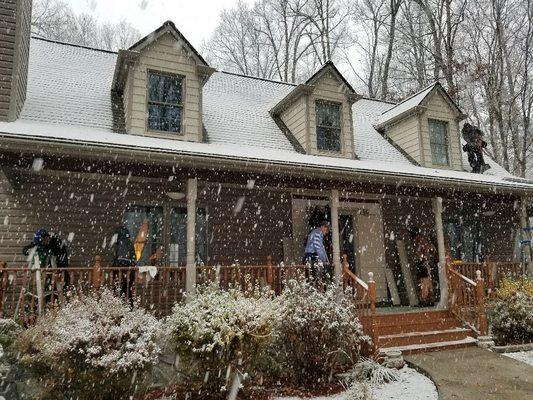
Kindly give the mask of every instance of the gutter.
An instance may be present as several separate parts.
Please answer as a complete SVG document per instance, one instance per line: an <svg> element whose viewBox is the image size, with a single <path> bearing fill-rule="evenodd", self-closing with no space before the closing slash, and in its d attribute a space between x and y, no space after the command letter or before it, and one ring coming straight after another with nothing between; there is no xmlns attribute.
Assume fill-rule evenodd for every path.
<svg viewBox="0 0 533 400"><path fill-rule="evenodd" d="M216 165L235 172L274 173L281 173L288 176L300 176L305 175L315 178L323 178L350 181L362 180L366 182L393 185L416 186L422 185L429 188L461 189L465 191L476 192L486 192L494 194L505 194L533 196L533 184L529 187L518 187L514 185L502 183L466 182L462 179L415 175L411 173L391 172L376 170L356 170L352 168L289 162L276 160L268 161L242 157L200 153L192 151L180 151L150 148L137 148L125 145L100 143L88 143L65 139L48 138L44 140L40 137L25 135L22 139L19 135L0 132L0 136L4 138L0 145L2 149L26 153L33 153L27 142L39 143L41 147L35 155L43 155L46 151L88 159L98 159L109 160L109 155L113 155L115 161L140 161L173 165L177 162L191 168L205 168L212 169ZM443 183L449 184L444 187Z"/></svg>

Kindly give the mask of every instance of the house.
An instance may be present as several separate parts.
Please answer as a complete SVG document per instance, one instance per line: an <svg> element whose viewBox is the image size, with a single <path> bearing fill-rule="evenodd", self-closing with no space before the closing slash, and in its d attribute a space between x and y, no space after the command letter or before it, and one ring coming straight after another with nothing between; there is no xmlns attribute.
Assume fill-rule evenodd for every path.
<svg viewBox="0 0 533 400"><path fill-rule="evenodd" d="M525 201L533 192L533 182L512 176L490 159L491 169L484 174L472 174L461 148L459 125L466 117L438 81L398 104L366 98L357 94L331 61L327 63L303 84L296 85L214 70L170 21L131 47L117 53L31 37L29 26L31 2L10 0L1 4L1 14L11 16L0 22L1 75L0 120L0 259L12 267L24 267L27 261L20 251L38 228L46 228L69 240L72 266L88 267L99 253L107 264L112 263L112 246L117 228L125 225L134 239L138 265L154 263L186 269L186 290L194 290L196 265L263 265L270 255L274 264L301 263L303 246L314 217L333 220L330 250L337 278L343 274L342 254L351 272L364 281L372 273L377 304L413 305L413 281L410 277L408 228L416 226L437 244L439 256L440 311L411 314L413 327L441 320L444 331L442 339L465 343L467 331L447 312L446 245L454 258L473 263L516 260L515 238L519 227L526 225ZM383 330L384 336L401 335L405 332ZM385 315L382 326L392 324ZM396 344L385 336L383 343Z"/></svg>

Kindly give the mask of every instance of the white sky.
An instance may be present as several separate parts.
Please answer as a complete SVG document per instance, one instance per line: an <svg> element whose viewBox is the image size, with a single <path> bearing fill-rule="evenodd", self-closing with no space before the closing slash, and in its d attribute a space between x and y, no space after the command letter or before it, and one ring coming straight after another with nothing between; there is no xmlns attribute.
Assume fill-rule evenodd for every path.
<svg viewBox="0 0 533 400"><path fill-rule="evenodd" d="M236 4L238 0L66 0L77 14L83 12L91 14L101 22L117 22L123 19L129 22L135 27L140 30L143 35L147 35L168 20L172 20L185 37L198 49L204 40L208 39L218 22L220 13L223 9L231 7ZM251 4L254 0L243 0Z"/></svg>

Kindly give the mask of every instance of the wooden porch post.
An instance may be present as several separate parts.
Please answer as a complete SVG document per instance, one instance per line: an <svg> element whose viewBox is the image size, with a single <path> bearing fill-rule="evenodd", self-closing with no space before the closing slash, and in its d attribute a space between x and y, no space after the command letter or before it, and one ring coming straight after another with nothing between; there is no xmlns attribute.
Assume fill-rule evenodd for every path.
<svg viewBox="0 0 533 400"><path fill-rule="evenodd" d="M187 242L186 249L187 253L186 262L186 290L187 294L191 294L195 292L196 278L195 242L195 231L196 211L197 189L197 178L190 178L187 182Z"/></svg>
<svg viewBox="0 0 533 400"><path fill-rule="evenodd" d="M445 249L443 225L442 214L442 197L437 197L433 199L433 209L435 216L435 226L437 237L438 261L438 273L440 289L440 298L436 308L440 309L445 309L448 305L448 287L446 267L446 253Z"/></svg>
<svg viewBox="0 0 533 400"><path fill-rule="evenodd" d="M478 328L481 336L486 336L488 333L488 324L487 315L485 309L484 299L485 295L485 287L483 278L481 276L481 271L477 269L476 274L476 293L478 309L479 320L478 322L479 326Z"/></svg>
<svg viewBox="0 0 533 400"><path fill-rule="evenodd" d="M333 244L333 260L329 260L333 263L335 281L341 282L342 278L342 267L340 261L340 233L339 226L338 222L339 194L338 190L334 189L331 192L330 202L331 218L332 244Z"/></svg>
<svg viewBox="0 0 533 400"><path fill-rule="evenodd" d="M529 240L532 238L531 232L528 230L524 231L524 228L529 228L529 223L527 215L527 206L526 199L522 198L520 205L520 237ZM522 251L526 251L525 248L529 249L528 250L525 257L525 261L527 266L527 271L530 276L533 276L533 261L532 246L524 246Z"/></svg>

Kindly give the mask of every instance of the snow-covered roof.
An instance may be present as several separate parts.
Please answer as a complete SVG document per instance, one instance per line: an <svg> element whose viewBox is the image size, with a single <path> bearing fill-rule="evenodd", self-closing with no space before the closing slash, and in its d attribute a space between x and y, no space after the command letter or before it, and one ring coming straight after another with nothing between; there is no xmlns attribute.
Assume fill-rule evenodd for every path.
<svg viewBox="0 0 533 400"><path fill-rule="evenodd" d="M11 123L0 123L0 135L54 142L64 141L95 145L190 155L207 155L219 158L253 160L263 162L354 171L373 171L377 173L438 178L510 186L509 174L500 167L491 169L501 177L419 167L412 164L406 157L376 131L373 126L381 114L397 107L392 103L367 99L361 99L353 105L355 147L358 160L313 156L298 153L268 111L293 89L295 85L222 72L214 72L204 87L203 117L207 138L207 143L193 143L176 140L134 135L117 132L117 123L122 111L111 99L111 87L117 54L103 51L33 38L31 42L28 78L27 98L20 119ZM530 185L525 181L516 185Z"/></svg>
<svg viewBox="0 0 533 400"><path fill-rule="evenodd" d="M432 84L423 89L409 97L397 104L392 106L386 111L381 114L379 118L375 121L377 125L380 125L395 118L412 109L417 106L419 106L422 102L433 89L437 83L432 83Z"/></svg>

